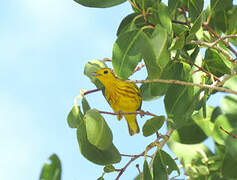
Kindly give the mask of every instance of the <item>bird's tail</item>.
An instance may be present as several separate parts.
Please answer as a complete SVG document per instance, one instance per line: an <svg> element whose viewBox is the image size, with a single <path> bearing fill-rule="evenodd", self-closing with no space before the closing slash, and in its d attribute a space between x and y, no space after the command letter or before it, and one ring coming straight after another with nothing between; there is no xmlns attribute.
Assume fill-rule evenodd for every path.
<svg viewBox="0 0 237 180"><path fill-rule="evenodd" d="M130 115L124 115L128 125L129 133L131 136L135 134L140 132L140 130L136 119L136 115L134 114Z"/></svg>

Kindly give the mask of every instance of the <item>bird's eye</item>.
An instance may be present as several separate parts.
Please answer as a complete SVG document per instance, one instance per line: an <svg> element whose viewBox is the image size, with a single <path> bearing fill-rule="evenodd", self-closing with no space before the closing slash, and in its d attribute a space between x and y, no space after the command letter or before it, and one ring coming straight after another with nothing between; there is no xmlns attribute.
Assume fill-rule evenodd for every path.
<svg viewBox="0 0 237 180"><path fill-rule="evenodd" d="M107 74L109 72L106 70L105 69L104 74Z"/></svg>

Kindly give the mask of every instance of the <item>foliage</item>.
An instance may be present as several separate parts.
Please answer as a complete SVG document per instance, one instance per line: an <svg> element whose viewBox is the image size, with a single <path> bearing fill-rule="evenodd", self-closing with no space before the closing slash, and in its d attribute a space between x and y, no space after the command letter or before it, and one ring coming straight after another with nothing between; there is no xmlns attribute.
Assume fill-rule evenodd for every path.
<svg viewBox="0 0 237 180"><path fill-rule="evenodd" d="M117 169L111 164L120 163L121 155L113 143L112 132L101 114L105 113L91 108L85 98L89 91L82 94L82 108L76 104L69 114L67 119L69 127L77 129L77 137L81 154L90 161L96 164L105 166L103 174L99 179L104 179L104 175L111 172L118 173L117 180L122 175L128 165L140 157L144 157L143 171L136 179L167 179L172 177L171 173L175 171L180 174L179 170L174 159L161 148L167 143L172 152L176 155L183 168L186 175L192 179L232 179L237 178L235 170L237 163L237 120L237 77L236 73L237 17L237 7L233 4L233 0L211 0L209 5L204 10L204 0L168 0L168 4L158 0L128 0L134 12L128 15L122 20L117 32L117 39L113 45L112 60L113 70L119 78L126 80L141 68L145 67L148 75L142 83L140 90L144 102L150 100L156 101L159 97L164 96L164 104L166 111L165 116L155 116L146 121L142 129L144 136L157 135L155 140L148 145L140 155L131 156L131 160L122 169ZM106 59L90 61L86 64L84 74L90 78L92 83L104 92L104 86L90 74L103 67L107 67L105 63ZM74 0L84 6L102 8L114 6L122 3L126 0ZM214 96L217 91L232 93L223 99L220 107L207 107L206 102L210 96ZM213 137L215 152L211 152L202 142L208 137ZM169 131L164 135L160 135L159 130L162 125L167 125ZM156 153L151 155L152 159L150 164L147 159L149 150L156 147ZM156 81L159 79L166 80L165 82Z"/></svg>

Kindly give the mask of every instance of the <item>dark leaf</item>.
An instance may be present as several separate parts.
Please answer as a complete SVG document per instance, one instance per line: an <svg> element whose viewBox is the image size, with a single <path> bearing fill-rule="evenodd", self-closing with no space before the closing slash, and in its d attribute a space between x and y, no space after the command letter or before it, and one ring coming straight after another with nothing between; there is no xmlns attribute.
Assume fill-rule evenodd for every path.
<svg viewBox="0 0 237 180"><path fill-rule="evenodd" d="M126 1L127 0L98 0L100 1L96 0L76 0L74 1L84 6L89 7L103 8L110 7L120 4Z"/></svg>
<svg viewBox="0 0 237 180"><path fill-rule="evenodd" d="M143 180L152 180L152 178L150 170L148 164L148 163L145 159L143 166Z"/></svg>
<svg viewBox="0 0 237 180"><path fill-rule="evenodd" d="M146 137L151 135L158 131L162 126L165 120L165 117L163 116L158 116L154 117L150 119L147 120L144 125L142 129L144 137L145 135Z"/></svg>
<svg viewBox="0 0 237 180"><path fill-rule="evenodd" d="M131 31L120 34L117 39L115 43L114 42L112 61L114 70L118 77L122 79L126 79L133 73L135 68L139 62L140 62L142 57L141 50L143 46L143 41L141 37L142 32L143 33L142 29L139 30Z"/></svg>

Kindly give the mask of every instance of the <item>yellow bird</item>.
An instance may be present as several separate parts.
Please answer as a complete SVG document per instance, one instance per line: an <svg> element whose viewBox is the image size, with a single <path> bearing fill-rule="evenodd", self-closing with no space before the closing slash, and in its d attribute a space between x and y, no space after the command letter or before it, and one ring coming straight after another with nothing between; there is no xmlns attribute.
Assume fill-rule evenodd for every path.
<svg viewBox="0 0 237 180"><path fill-rule="evenodd" d="M93 73L92 73L105 87L105 98L112 108L114 112L135 112L141 108L142 100L140 93L136 84L124 81L116 77L112 71L108 68L103 68ZM136 114L132 114L130 115L124 115L128 125L129 133L131 136L137 133L139 133L139 127L137 123L136 116ZM122 116L123 115L117 115L118 120L121 120Z"/></svg>

